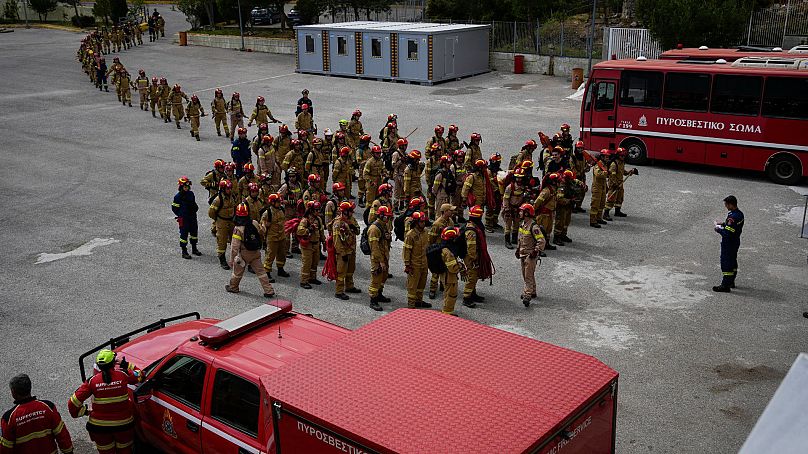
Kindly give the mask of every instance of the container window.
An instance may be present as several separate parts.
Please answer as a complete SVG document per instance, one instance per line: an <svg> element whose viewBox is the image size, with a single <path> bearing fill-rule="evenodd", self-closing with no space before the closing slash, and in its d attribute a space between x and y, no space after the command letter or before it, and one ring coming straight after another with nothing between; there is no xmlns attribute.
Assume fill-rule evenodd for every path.
<svg viewBox="0 0 808 454"><path fill-rule="evenodd" d="M371 41L371 56L375 58L382 58L382 42L380 38L372 38Z"/></svg>
<svg viewBox="0 0 808 454"><path fill-rule="evenodd" d="M305 35L305 52L308 53L314 53L315 51L315 44L314 37L311 35Z"/></svg>
<svg viewBox="0 0 808 454"><path fill-rule="evenodd" d="M168 361L166 365L159 371L156 377L157 390L199 411L203 392L203 388L205 377L206 365L198 360L185 356L176 356Z"/></svg>
<svg viewBox="0 0 808 454"><path fill-rule="evenodd" d="M687 73L668 73L666 77L666 83L664 93L664 107L668 109L703 112L706 112L709 104L710 78L709 74Z"/></svg>
<svg viewBox="0 0 808 454"><path fill-rule="evenodd" d="M211 416L217 420L251 436L257 438L258 431L259 405L260 400L258 387L252 383L221 369L216 372L211 404Z"/></svg>
<svg viewBox="0 0 808 454"><path fill-rule="evenodd" d="M765 84L765 92L763 97L762 114L768 117L774 117L800 119L808 119L808 78L774 77L768 77Z"/></svg>
<svg viewBox="0 0 808 454"><path fill-rule="evenodd" d="M407 60L418 60L418 44L417 40L407 40Z"/></svg>
<svg viewBox="0 0 808 454"><path fill-rule="evenodd" d="M347 45L347 38L343 36L338 36L337 39L337 49L338 55L344 56L348 56Z"/></svg>
<svg viewBox="0 0 808 454"><path fill-rule="evenodd" d="M661 100L663 81L663 74L659 72L635 71L624 71L621 77L621 84L620 105L631 107L647 107L658 108L661 104Z"/></svg>
<svg viewBox="0 0 808 454"><path fill-rule="evenodd" d="M760 110L761 98L761 93L763 85L762 77L756 76L720 75L714 76L711 105L711 112L718 113L744 115L752 115L757 116Z"/></svg>

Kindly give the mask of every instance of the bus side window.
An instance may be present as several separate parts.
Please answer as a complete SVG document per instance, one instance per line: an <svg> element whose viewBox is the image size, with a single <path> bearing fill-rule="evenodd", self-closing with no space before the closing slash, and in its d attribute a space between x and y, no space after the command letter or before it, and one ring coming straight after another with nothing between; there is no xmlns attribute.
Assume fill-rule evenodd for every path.
<svg viewBox="0 0 808 454"><path fill-rule="evenodd" d="M766 81L765 86L765 91L763 99L762 114L767 117L801 119L803 120L808 119L808 78L800 77L775 77L769 76Z"/></svg>
<svg viewBox="0 0 808 454"><path fill-rule="evenodd" d="M596 94L597 97L595 103L595 110L600 111L614 110L615 92L615 84L610 82L601 82L598 86L598 90Z"/></svg>

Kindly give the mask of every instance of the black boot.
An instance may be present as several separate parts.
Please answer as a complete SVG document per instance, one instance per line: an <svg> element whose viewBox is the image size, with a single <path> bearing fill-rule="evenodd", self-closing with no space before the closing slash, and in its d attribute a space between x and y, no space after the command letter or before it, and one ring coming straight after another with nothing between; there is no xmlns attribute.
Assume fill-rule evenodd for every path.
<svg viewBox="0 0 808 454"><path fill-rule="evenodd" d="M595 222L594 223L590 223L590 227L599 228L601 228L601 225L599 223Z"/></svg>
<svg viewBox="0 0 808 454"><path fill-rule="evenodd" d="M475 289L472 293L471 297L472 301L477 302L484 302L485 300L485 298L477 294Z"/></svg>
<svg viewBox="0 0 808 454"><path fill-rule="evenodd" d="M598 219L597 222L599 225L606 225L608 224L605 220L601 219Z"/></svg>
<svg viewBox="0 0 808 454"><path fill-rule="evenodd" d="M187 247L185 244L181 244L182 254L182 258L184 259L188 259L188 260L192 259L192 256L188 254Z"/></svg>
<svg viewBox="0 0 808 454"><path fill-rule="evenodd" d="M545 250L556 250L557 248L558 247L554 246L553 245L548 243L545 247Z"/></svg>
<svg viewBox="0 0 808 454"><path fill-rule="evenodd" d="M274 278L272 276L270 272L267 272L267 276L268 280L270 283L274 283L276 282Z"/></svg>
<svg viewBox="0 0 808 454"><path fill-rule="evenodd" d="M505 234L505 238L506 248L511 250L515 248L515 247L511 241L511 232L506 232Z"/></svg>
<svg viewBox="0 0 808 454"><path fill-rule="evenodd" d="M192 254L198 256L202 256L202 253L198 250L197 245L196 243L192 243Z"/></svg>
<svg viewBox="0 0 808 454"><path fill-rule="evenodd" d="M563 246L567 245L561 240L561 239L560 235L556 234L557 235L554 235L552 243L556 245Z"/></svg>
<svg viewBox="0 0 808 454"><path fill-rule="evenodd" d="M379 303L378 297L371 297L370 304L370 306L373 310L378 311L383 311L382 307Z"/></svg>
<svg viewBox="0 0 808 454"><path fill-rule="evenodd" d="M560 238L561 238L561 240L567 243L571 243L572 241L566 234L562 234Z"/></svg>
<svg viewBox="0 0 808 454"><path fill-rule="evenodd" d="M392 300L389 298L383 295L384 294L380 292L378 296L377 297L377 301L381 303L390 303Z"/></svg>
<svg viewBox="0 0 808 454"><path fill-rule="evenodd" d="M224 254L219 254L219 260L221 268L225 270L230 270L230 267L227 262Z"/></svg>
<svg viewBox="0 0 808 454"><path fill-rule="evenodd" d="M609 213L610 209L606 208L608 209L604 209L603 215L603 219L607 221L613 221L613 219L610 215Z"/></svg>
<svg viewBox="0 0 808 454"><path fill-rule="evenodd" d="M615 207L615 216L620 217L627 217L627 214L623 213L621 209L621 207Z"/></svg>
<svg viewBox="0 0 808 454"><path fill-rule="evenodd" d="M474 308L476 307L476 303L470 298L466 298L464 297L462 302L463 306L470 308Z"/></svg>
<svg viewBox="0 0 808 454"><path fill-rule="evenodd" d="M730 287L722 284L722 285L715 286L712 288L714 292L718 292L727 293L731 292Z"/></svg>
<svg viewBox="0 0 808 454"><path fill-rule="evenodd" d="M290 274L285 271L283 267L279 267L278 270L277 275L280 277L290 277Z"/></svg>

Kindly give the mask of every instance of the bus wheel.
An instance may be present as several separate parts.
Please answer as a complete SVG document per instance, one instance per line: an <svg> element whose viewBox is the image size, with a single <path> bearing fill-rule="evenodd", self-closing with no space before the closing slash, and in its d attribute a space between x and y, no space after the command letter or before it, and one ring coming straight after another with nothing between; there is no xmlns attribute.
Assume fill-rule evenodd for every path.
<svg viewBox="0 0 808 454"><path fill-rule="evenodd" d="M795 156L783 153L771 157L766 169L767 176L773 181L778 184L791 185L798 183L802 175L801 163Z"/></svg>
<svg viewBox="0 0 808 454"><path fill-rule="evenodd" d="M622 147L627 151L626 163L634 165L642 165L648 163L647 152L645 146L640 140L630 139L623 142Z"/></svg>

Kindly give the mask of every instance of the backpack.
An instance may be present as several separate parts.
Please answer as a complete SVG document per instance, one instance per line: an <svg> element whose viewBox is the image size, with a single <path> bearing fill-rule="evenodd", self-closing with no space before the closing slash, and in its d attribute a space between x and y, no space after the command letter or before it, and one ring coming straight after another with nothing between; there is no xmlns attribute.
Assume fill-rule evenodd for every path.
<svg viewBox="0 0 808 454"><path fill-rule="evenodd" d="M368 237L368 232L369 226L365 226L361 233L359 246L362 253L367 256L371 255L371 250Z"/></svg>
<svg viewBox="0 0 808 454"><path fill-rule="evenodd" d="M447 268L442 258L441 252L444 246L441 242L428 246L426 251L427 263L429 271L436 275L447 272Z"/></svg>
<svg viewBox="0 0 808 454"><path fill-rule="evenodd" d="M465 259L467 252L467 244L466 240L465 235L467 229L466 225L460 229L460 234L449 246L449 248L455 256L461 259Z"/></svg>
<svg viewBox="0 0 808 454"><path fill-rule="evenodd" d="M259 233L256 227L251 223L244 225L244 234L243 243L246 249L250 251L256 251L261 249L262 241Z"/></svg>
<svg viewBox="0 0 808 454"><path fill-rule="evenodd" d="M454 176L449 170L442 169L444 183L447 195L454 195L457 189L457 182Z"/></svg>
<svg viewBox="0 0 808 454"><path fill-rule="evenodd" d="M393 153L397 153L399 151L395 151L391 152L386 152L383 154L383 158L385 169L389 172L393 172L393 170L392 157Z"/></svg>
<svg viewBox="0 0 808 454"><path fill-rule="evenodd" d="M363 219L366 227L369 226L369 215L372 208L372 205L368 204L363 213Z"/></svg>
<svg viewBox="0 0 808 454"><path fill-rule="evenodd" d="M405 221L407 217L411 216L416 211L412 208L408 208L407 210L394 219L394 232L397 240L403 240L405 236Z"/></svg>
<svg viewBox="0 0 808 454"><path fill-rule="evenodd" d="M517 161L518 155L515 155L510 158L510 159L508 167L509 170L514 170L517 164Z"/></svg>

